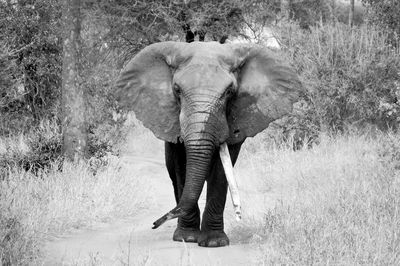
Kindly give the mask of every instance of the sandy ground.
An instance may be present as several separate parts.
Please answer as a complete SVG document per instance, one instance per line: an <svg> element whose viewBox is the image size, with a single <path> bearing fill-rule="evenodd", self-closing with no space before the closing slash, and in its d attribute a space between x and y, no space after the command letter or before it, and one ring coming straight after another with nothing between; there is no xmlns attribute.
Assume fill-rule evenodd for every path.
<svg viewBox="0 0 400 266"><path fill-rule="evenodd" d="M176 224L176 220L169 221L156 230L151 229L152 223L162 215L175 206L172 185L168 176L164 163L162 142L158 142L151 148L142 150L140 155L129 149L123 157L124 164L131 169L132 174L149 179L151 197L155 200L154 205L147 210L142 211L139 215L130 219L116 221L111 223L96 224L91 229L78 230L64 235L58 236L47 242L44 249L45 259L44 265L255 265L259 255L256 246L249 244L241 244L231 240L231 246L219 248L204 248L192 243L184 243L171 241ZM234 219L232 204L228 194L227 205L225 212L226 230L229 236L230 228L238 224ZM249 201L251 197L260 202L260 195L238 182L242 188L241 195ZM199 202L201 211L205 203L204 192ZM258 212L251 210L252 215ZM246 210L243 210L243 215L246 215ZM241 169L247 174L246 169ZM253 207L259 205L253 203Z"/></svg>

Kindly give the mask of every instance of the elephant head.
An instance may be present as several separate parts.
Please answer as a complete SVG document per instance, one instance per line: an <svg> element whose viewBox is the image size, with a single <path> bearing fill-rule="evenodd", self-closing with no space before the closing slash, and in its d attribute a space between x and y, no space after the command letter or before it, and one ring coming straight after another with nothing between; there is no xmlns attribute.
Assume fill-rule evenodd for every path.
<svg viewBox="0 0 400 266"><path fill-rule="evenodd" d="M183 140L186 150L186 180L182 195L176 207L164 216L164 220L182 216L197 202L209 171L212 156L221 143L233 144L241 142L247 137L251 137L262 131L273 121L292 111L292 105L298 98L302 88L297 76L290 67L286 66L273 52L261 47L235 44L220 44L216 42L196 42L190 43L164 42L150 45L137 54L122 71L116 85L116 93L118 101L122 107L134 111L138 119L160 139L175 143Z"/></svg>

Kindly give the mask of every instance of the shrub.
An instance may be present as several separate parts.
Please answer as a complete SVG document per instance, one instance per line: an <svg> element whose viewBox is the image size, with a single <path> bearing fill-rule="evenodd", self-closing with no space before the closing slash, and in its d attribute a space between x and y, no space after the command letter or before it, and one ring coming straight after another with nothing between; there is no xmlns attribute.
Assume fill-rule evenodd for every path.
<svg viewBox="0 0 400 266"><path fill-rule="evenodd" d="M0 34L3 44L7 46L10 52L7 59L14 64L10 77L13 83L8 85L0 84L0 95L6 102L6 109L1 109L1 115L7 114L8 123L1 129L0 134L10 134L14 128L18 131L25 130L32 126L34 121L38 121L55 115L60 94L61 78L61 59L62 45L60 35L60 25L59 21L61 14L58 2L53 0L49 1L38 0L34 1L21 1L17 3L4 1L0 2L1 29ZM24 118L24 123L20 123L20 118ZM18 88L13 90L13 86Z"/></svg>
<svg viewBox="0 0 400 266"><path fill-rule="evenodd" d="M62 138L57 121L42 120L37 126L25 134L20 133L20 134L12 136L0 138L0 175L4 176L8 174L10 168L19 167L31 172L36 173L40 170L43 170L50 167L55 161L60 161L61 157L61 146Z"/></svg>
<svg viewBox="0 0 400 266"><path fill-rule="evenodd" d="M362 0L363 4L367 7L368 12L367 13L367 19L371 24L378 25L384 30L390 34L390 41L398 46L400 41L400 1L376 0Z"/></svg>
<svg viewBox="0 0 400 266"><path fill-rule="evenodd" d="M344 131L350 126L362 127L368 124L373 124L382 129L397 128L400 109L400 103L397 99L400 95L400 49L387 45L388 35L381 32L378 28L366 26L358 28L351 28L345 25L338 24L312 28L308 31L302 31L297 25L289 24L281 27L282 41L289 58L300 74L307 92L303 105L297 112L296 121L297 127L318 129L318 131Z"/></svg>

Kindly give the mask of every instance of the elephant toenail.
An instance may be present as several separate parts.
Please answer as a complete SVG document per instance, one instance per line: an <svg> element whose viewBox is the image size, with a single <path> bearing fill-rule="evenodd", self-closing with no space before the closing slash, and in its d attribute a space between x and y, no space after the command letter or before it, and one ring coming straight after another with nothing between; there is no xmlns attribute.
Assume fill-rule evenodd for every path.
<svg viewBox="0 0 400 266"><path fill-rule="evenodd" d="M208 244L209 247L217 247L218 245L217 241L210 241Z"/></svg>

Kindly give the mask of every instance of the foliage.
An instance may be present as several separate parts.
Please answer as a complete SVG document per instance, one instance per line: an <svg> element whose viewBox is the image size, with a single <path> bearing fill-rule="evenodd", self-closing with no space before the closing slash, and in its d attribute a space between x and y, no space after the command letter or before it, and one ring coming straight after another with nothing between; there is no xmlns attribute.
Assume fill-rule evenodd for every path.
<svg viewBox="0 0 400 266"><path fill-rule="evenodd" d="M18 71L18 67L16 63L16 59L12 58L13 53L8 45L4 41L0 41L0 110L0 132L4 134L9 133L10 129L15 127L19 129L23 127L23 126L29 118L25 119L24 115L21 115L18 111L22 108L24 104L22 96L19 92L19 82L15 76Z"/></svg>
<svg viewBox="0 0 400 266"><path fill-rule="evenodd" d="M398 101L400 94L400 52L397 48L388 46L386 42L388 35L373 27L364 26L359 28L350 28L344 25L326 25L322 27L314 27L309 31L302 32L297 26L288 25L281 28L282 32L282 41L290 59L299 72L307 90L307 97L298 110L297 117L297 122L291 125L306 129L311 128L318 131L342 131L348 129L349 125L363 127L368 124L373 124L382 129L389 128L397 128L400 109L400 105Z"/></svg>
<svg viewBox="0 0 400 266"><path fill-rule="evenodd" d="M241 13L244 25L251 30L252 36L246 36L242 29L231 35L234 37L237 35L240 35L246 38L250 37L255 39L259 39L263 32L266 27L271 24L275 24L281 19L280 12L280 0L264 1L260 1L254 0L252 1L243 1L241 8Z"/></svg>
<svg viewBox="0 0 400 266"><path fill-rule="evenodd" d="M15 167L24 169L33 173L37 173L42 170L47 169L54 164L55 161L60 161L61 155L61 137L59 127L56 121L42 120L37 127L32 128L28 133L22 134L22 133L12 136L0 138L0 177L5 178L8 174L10 169Z"/></svg>
<svg viewBox="0 0 400 266"><path fill-rule="evenodd" d="M303 1L292 1L289 6L291 19L298 22L301 28L306 29L327 23L337 23L348 24L349 14L349 8L348 4L340 1L324 0L305 0ZM362 7L356 5L354 16L354 25L361 25L363 21L363 14L364 12Z"/></svg>
<svg viewBox="0 0 400 266"><path fill-rule="evenodd" d="M322 0L305 0L307 1L295 2L291 2L290 8L291 12L291 19L299 21L299 25L303 28L309 28L310 26L314 26L324 21L324 22L330 19L331 12L330 8L330 4L326 1Z"/></svg>
<svg viewBox="0 0 400 266"><path fill-rule="evenodd" d="M60 94L59 90L61 69L60 65L61 47L61 40L59 36L59 24L60 14L57 1L34 0L36 1L0 1L0 38L5 49L0 57L7 62L11 62L13 66L13 72L9 79L8 84L1 84L0 90L2 106L1 113L6 119L2 120L1 134L8 134L13 127L13 123L25 129L32 125L33 120L53 116L57 111L57 104ZM22 116L27 124L23 125L18 121ZM17 114L11 117L10 113Z"/></svg>
<svg viewBox="0 0 400 266"><path fill-rule="evenodd" d="M103 0L91 5L91 10L95 11L95 18L102 24L107 26L103 40L111 50L125 54L124 59L129 59L134 54L145 46L155 42L174 40L184 40L186 33L190 31L190 34L202 36L207 35L209 40L219 40L224 36L231 34L238 34L242 22L241 17L241 11L244 7L249 5L245 1L231 0L216 1L214 0L200 1L196 0L188 1L172 1L168 0L156 1L135 1L135 5L128 1L116 1ZM250 3L261 1L250 1Z"/></svg>
<svg viewBox="0 0 400 266"><path fill-rule="evenodd" d="M8 1L0 2L1 8L1 44L0 64L5 67L0 69L1 73L0 91L1 95L0 106L0 135L15 135L24 134L28 136L38 136L35 132L41 132L41 121L52 120L51 124L55 127L59 126L61 87L61 59L62 43L60 24L60 7L58 1L48 1L36 0L34 1L20 1L14 4ZM83 79L82 86L86 90L89 101L89 130L98 132L97 127L109 127L112 110L112 98L109 93L118 68L113 64L118 58L109 63L104 57L108 58L110 50L105 51L102 40L97 41L96 37L104 35L102 26L95 25L88 16L85 21L83 33L83 55L82 62L84 70L82 74ZM34 145L42 147L32 148L32 154L20 157L17 164L24 163L26 167L43 165L47 165L49 156L44 150L51 150L55 153L50 156L54 159L60 156L61 146L61 136L58 134L52 143L40 142ZM104 134L95 135L90 133L89 145L93 155L99 151L104 155L104 144L113 139L114 135L106 139ZM99 69L103 70L96 73ZM57 148L53 149L55 144Z"/></svg>
<svg viewBox="0 0 400 266"><path fill-rule="evenodd" d="M400 2L391 0L362 0L363 4L368 8L368 20L373 24L381 26L384 29L393 34L390 40L398 45L400 41Z"/></svg>

